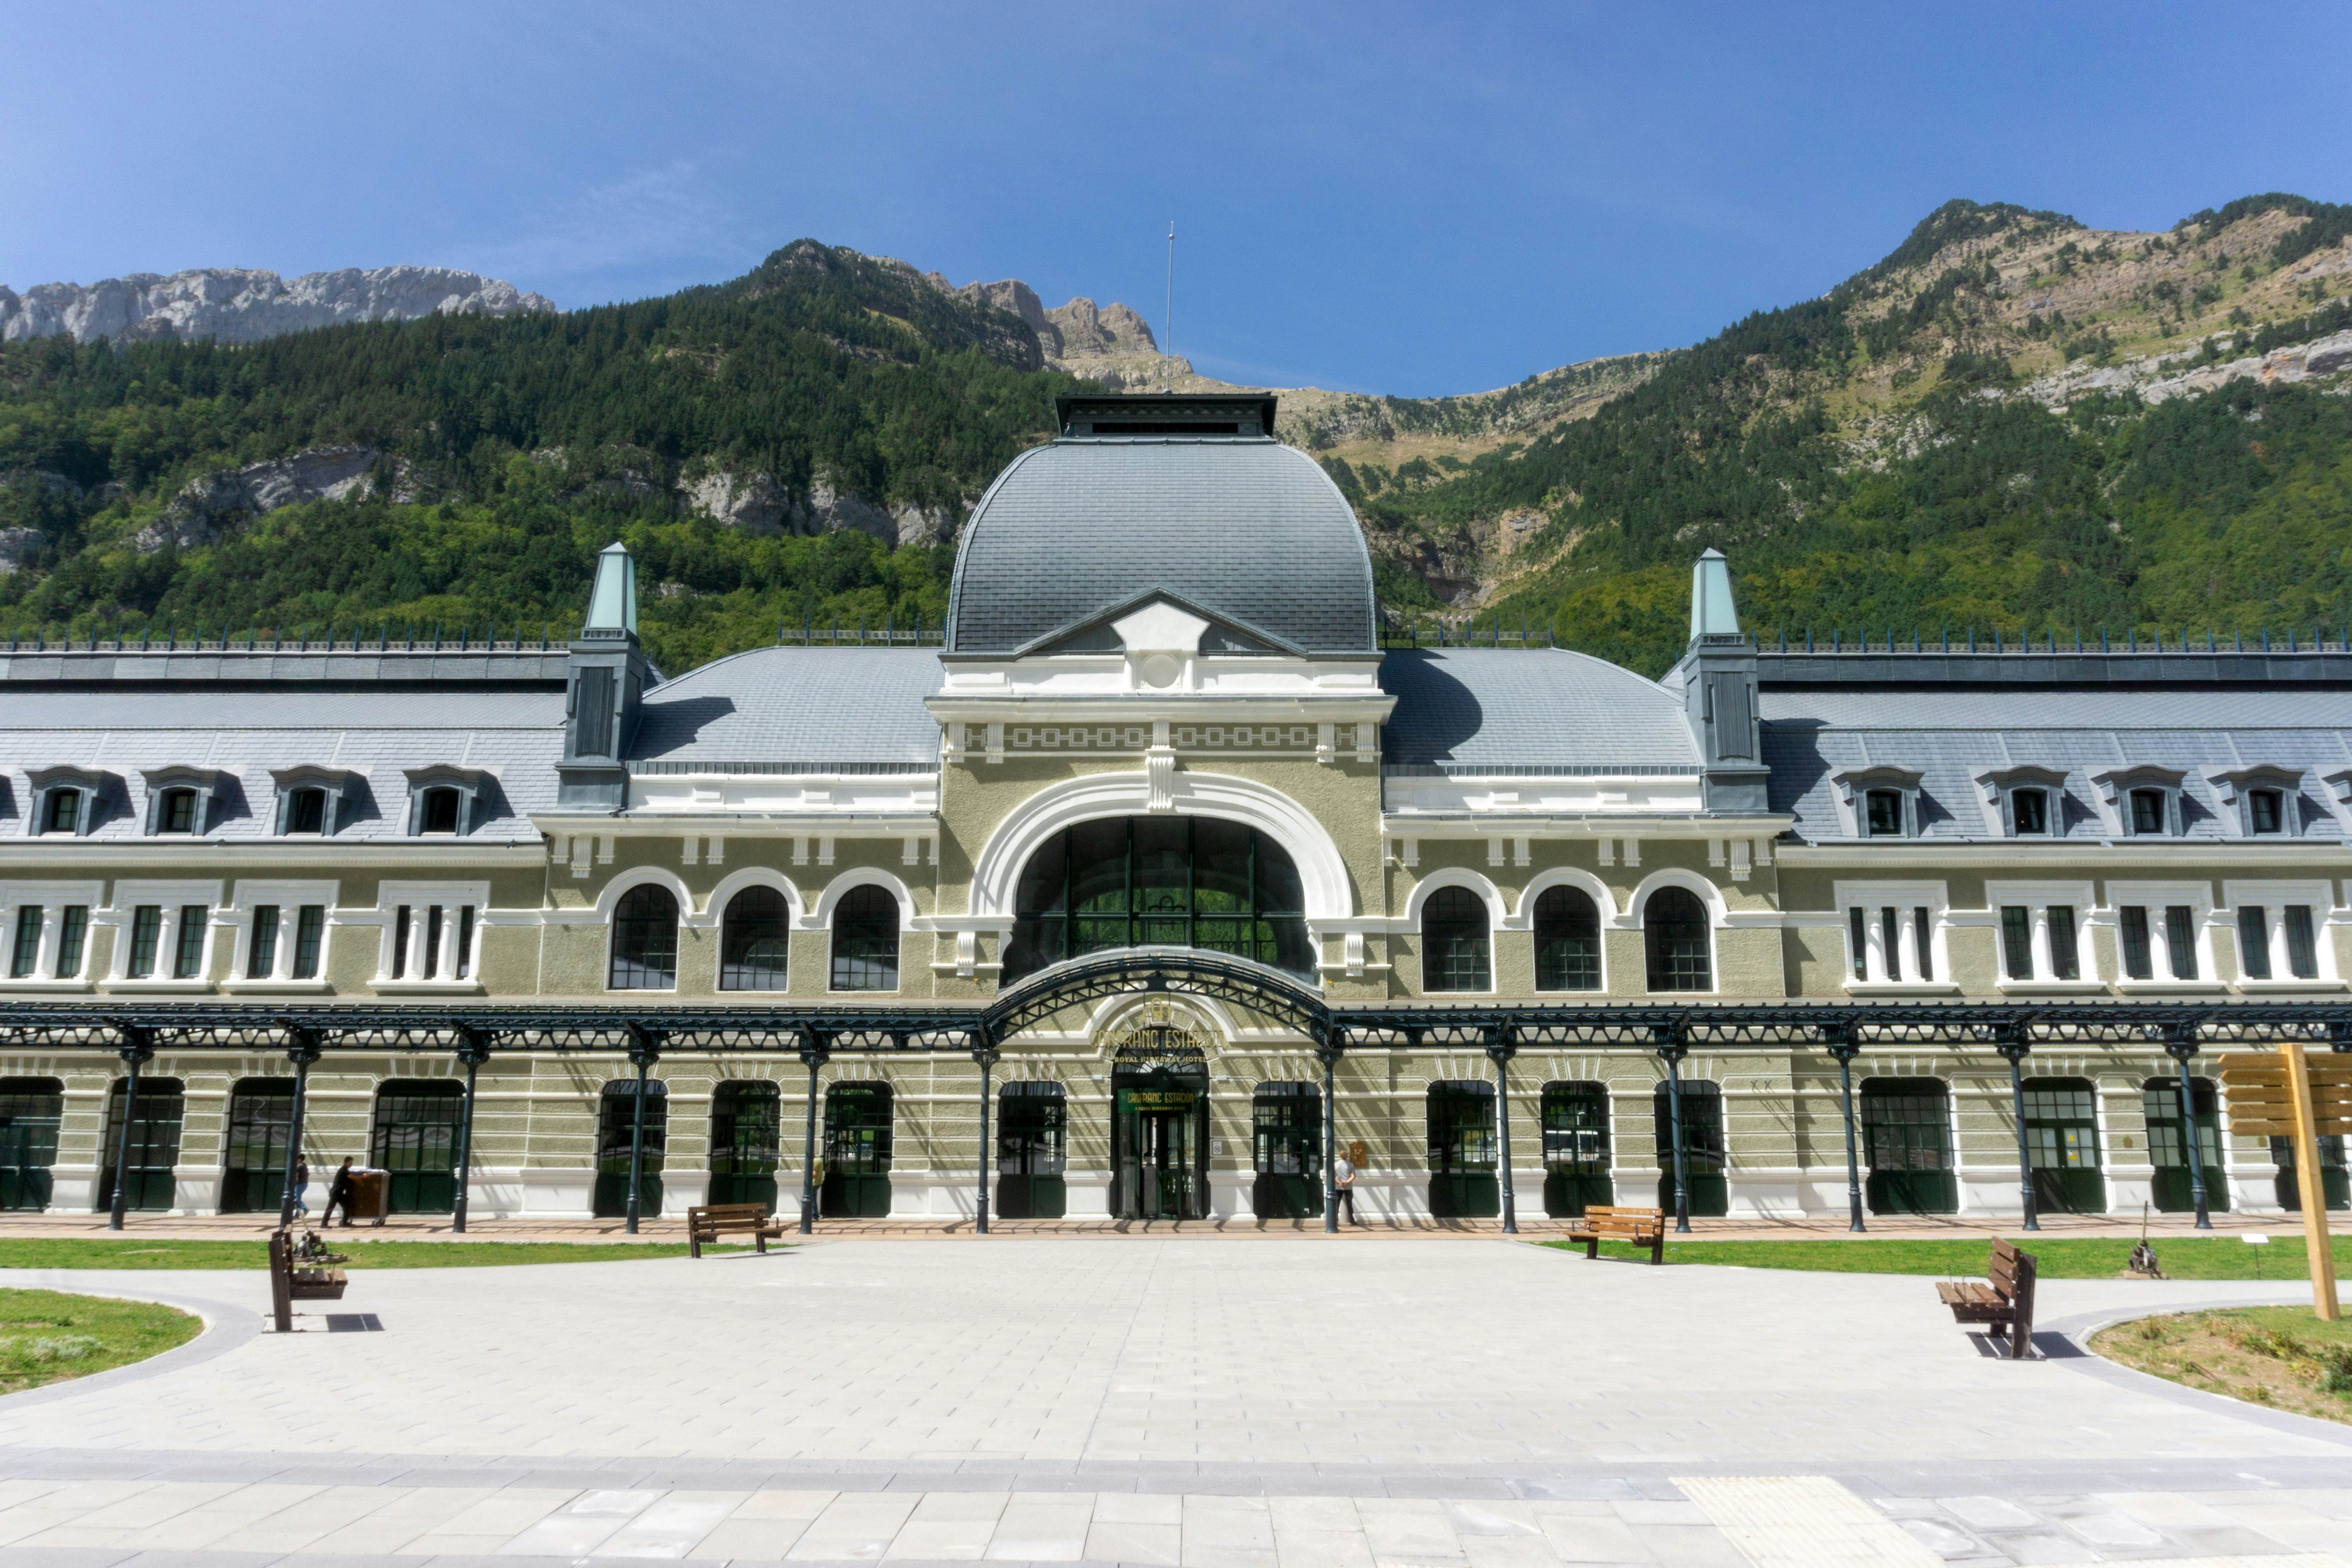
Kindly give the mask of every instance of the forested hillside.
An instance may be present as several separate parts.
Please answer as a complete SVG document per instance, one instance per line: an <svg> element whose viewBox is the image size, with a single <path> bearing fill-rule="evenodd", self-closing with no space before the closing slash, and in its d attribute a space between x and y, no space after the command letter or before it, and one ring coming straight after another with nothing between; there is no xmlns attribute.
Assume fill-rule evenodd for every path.
<svg viewBox="0 0 2352 1568"><path fill-rule="evenodd" d="M935 542L1003 461L1050 428L1053 395L1076 383L1043 371L1034 334L1017 317L938 291L906 268L801 241L736 281L623 306L505 319L462 316L326 329L237 347L159 342L78 347L63 337L0 346L0 544L18 569L0 580L0 634L101 626L311 627L337 625L567 626L582 609L593 552L617 535L640 556L648 647L673 669L773 637L780 619L940 621L952 552ZM278 458L325 451L326 490ZM744 525L729 527L695 514L697 495ZM856 509L853 527L819 516L827 506Z"/></svg>
<svg viewBox="0 0 2352 1568"><path fill-rule="evenodd" d="M1818 300L1756 315L1664 363L1592 416L1421 480L1326 461L1368 521L1391 613L1405 618L1439 609L1416 561L1501 518L1523 532L1486 594L1451 617L1557 625L1562 640L1655 672L1679 653L1689 560L1711 545L1730 555L1747 624L1767 633L1871 635L2084 627L2330 625L2352 619L2352 341L2296 353L2352 329L2350 208L2267 195L2187 219L2168 235L2094 235L2060 215L1956 202L1937 210L1888 258Z"/></svg>

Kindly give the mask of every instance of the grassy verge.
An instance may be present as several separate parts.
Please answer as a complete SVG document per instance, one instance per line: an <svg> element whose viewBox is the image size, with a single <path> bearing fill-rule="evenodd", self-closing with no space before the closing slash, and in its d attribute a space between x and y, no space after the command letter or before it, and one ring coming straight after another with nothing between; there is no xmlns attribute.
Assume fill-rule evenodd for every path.
<svg viewBox="0 0 2352 1568"><path fill-rule="evenodd" d="M2092 1339L2091 1349L2126 1366L2196 1388L2291 1412L2352 1424L2352 1321L2320 1322L2308 1307L2267 1307L2149 1317L2107 1329Z"/></svg>
<svg viewBox="0 0 2352 1568"><path fill-rule="evenodd" d="M191 1340L202 1327L198 1318L166 1306L33 1289L0 1289L0 1393L11 1393L93 1373L151 1357Z"/></svg>
<svg viewBox="0 0 2352 1568"><path fill-rule="evenodd" d="M117 1240L85 1237L0 1237L0 1268L266 1269L268 1263L267 1241L167 1240L128 1237ZM460 1268L625 1260L686 1256L686 1243L585 1243L356 1241L328 1237L330 1247L350 1258L350 1269ZM746 1246L705 1247L705 1253L750 1250Z"/></svg>
<svg viewBox="0 0 2352 1568"><path fill-rule="evenodd" d="M1668 1241L1666 1263L1980 1279L1987 1264L1987 1239ZM2158 1237L2151 1242L2167 1277L2188 1279L2298 1281L2308 1279L2304 1240L2298 1229L2277 1233L2269 1246L2248 1245L2236 1237ZM2011 1238L2037 1258L2042 1279L2110 1279L2125 1270L2135 1241L2130 1237L2058 1238L2019 1234ZM2338 1278L2352 1275L2352 1236L2332 1238ZM1647 1258L1647 1250L1604 1243L1603 1257ZM1582 1252L1581 1244L1549 1240L1539 1245Z"/></svg>

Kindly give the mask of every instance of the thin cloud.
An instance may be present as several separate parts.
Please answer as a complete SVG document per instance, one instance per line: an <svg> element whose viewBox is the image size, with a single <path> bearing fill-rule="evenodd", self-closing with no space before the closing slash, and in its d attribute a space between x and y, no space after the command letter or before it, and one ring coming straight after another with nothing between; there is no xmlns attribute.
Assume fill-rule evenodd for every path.
<svg viewBox="0 0 2352 1568"><path fill-rule="evenodd" d="M459 247L460 265L531 288L631 269L689 261L710 261L739 255L744 247L740 226L731 206L714 191L694 163L679 161L587 189L526 216L516 233Z"/></svg>

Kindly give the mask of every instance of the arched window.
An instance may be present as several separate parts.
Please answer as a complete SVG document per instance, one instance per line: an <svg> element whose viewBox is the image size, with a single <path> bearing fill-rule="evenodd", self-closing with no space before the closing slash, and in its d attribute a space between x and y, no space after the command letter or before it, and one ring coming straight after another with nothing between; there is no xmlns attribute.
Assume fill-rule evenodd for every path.
<svg viewBox="0 0 2352 1568"><path fill-rule="evenodd" d="M751 887L738 893L727 903L723 918L719 989L735 991L782 991L787 988L787 963L789 942L789 907L782 894L772 888Z"/></svg>
<svg viewBox="0 0 2352 1568"><path fill-rule="evenodd" d="M1648 989L1653 992L1702 992L1713 989L1707 910L1697 896L1685 889L1668 886L1654 890L1644 903L1643 918Z"/></svg>
<svg viewBox="0 0 2352 1568"><path fill-rule="evenodd" d="M1434 891L1422 906L1423 987L1428 992L1475 992L1492 989L1487 905L1474 892L1465 888L1448 887Z"/></svg>
<svg viewBox="0 0 2352 1568"><path fill-rule="evenodd" d="M163 792L157 812L157 832L163 834L188 835L198 831L198 794L194 788L173 788Z"/></svg>
<svg viewBox="0 0 2352 1568"><path fill-rule="evenodd" d="M457 835L460 829L460 792L451 787L434 787L424 792L419 811L419 833L431 835Z"/></svg>
<svg viewBox="0 0 2352 1568"><path fill-rule="evenodd" d="M678 909L676 899L665 887L646 883L625 891L617 905L614 919L609 982L610 989L672 989L676 986Z"/></svg>
<svg viewBox="0 0 2352 1568"><path fill-rule="evenodd" d="M1133 946L1186 946L1240 956L1311 979L1316 958L1307 934L1301 881L1292 858L1273 840L1240 824L1205 817L1108 818L1064 830L1039 847L1024 868L1016 895L1017 926L1005 952L1003 980L1007 983L1055 963L1099 951Z"/></svg>
<svg viewBox="0 0 2352 1568"><path fill-rule="evenodd" d="M1533 919L1537 989L1540 991L1597 991L1601 985L1600 917L1595 901L1583 890L1570 887L1556 887L1544 892L1537 900Z"/></svg>
<svg viewBox="0 0 2352 1568"><path fill-rule="evenodd" d="M888 889L869 884L850 890L839 902L833 916L831 988L835 991L895 991L898 985L900 912L897 899Z"/></svg>

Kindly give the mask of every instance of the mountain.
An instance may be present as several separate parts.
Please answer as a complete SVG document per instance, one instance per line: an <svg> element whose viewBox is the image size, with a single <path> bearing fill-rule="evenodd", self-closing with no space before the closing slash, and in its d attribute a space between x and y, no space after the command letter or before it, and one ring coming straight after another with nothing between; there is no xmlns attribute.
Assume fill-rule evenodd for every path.
<svg viewBox="0 0 2352 1568"><path fill-rule="evenodd" d="M140 273L91 284L51 283L33 286L21 296L0 285L0 342L65 334L84 344L102 336L118 341L210 338L224 343L250 343L285 332L355 321L405 320L438 313L467 312L496 316L554 310L551 301L503 281L446 268L393 267L315 272L287 280L268 270L217 268L186 270L167 276Z"/></svg>
<svg viewBox="0 0 2352 1568"><path fill-rule="evenodd" d="M2351 207L2265 194L2191 216L2163 233L2095 231L2061 214L1958 200L1936 210L1888 255L1817 299L1753 314L1695 347L1568 365L1490 392L1425 400L1283 388L1280 435L1316 454L1359 510L1392 626L1556 626L1562 640L1654 670L1673 658L1689 558L1712 544L1731 553L1747 624L1773 636L2151 629L2352 621ZM229 342L154 333L0 338L0 635L94 626L561 624L576 612L596 548L623 536L647 574L645 629L657 658L675 667L773 638L779 624L939 621L959 522L1002 463L1050 431L1054 394L1085 384L1213 389L1126 306L1080 298L1051 310L1017 279L958 286L904 263L802 239L733 280L596 310L449 311Z"/></svg>

